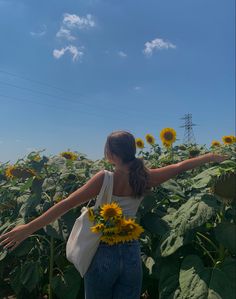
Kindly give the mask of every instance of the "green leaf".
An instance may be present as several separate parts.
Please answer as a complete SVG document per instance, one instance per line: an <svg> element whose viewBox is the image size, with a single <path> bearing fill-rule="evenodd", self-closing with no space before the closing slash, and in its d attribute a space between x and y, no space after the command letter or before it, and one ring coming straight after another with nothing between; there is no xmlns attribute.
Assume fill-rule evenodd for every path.
<svg viewBox="0 0 236 299"><path fill-rule="evenodd" d="M199 198L191 198L184 204L175 212L171 216L167 215L168 224L172 226L169 231L162 237L160 250L163 257L169 256L174 253L177 249L193 240L195 229L199 227L208 221L216 212L217 206L215 202L215 197L210 195L204 194L201 199ZM162 219L165 221L165 215Z"/></svg>
<svg viewBox="0 0 236 299"><path fill-rule="evenodd" d="M57 239L64 241L66 239L67 235L67 233L62 230L62 226L60 220L56 219L58 220L56 220L45 227L43 228L47 234L48 235Z"/></svg>
<svg viewBox="0 0 236 299"><path fill-rule="evenodd" d="M32 183L34 179L34 177L31 177L27 179L26 183L23 184L23 187L22 185L19 191L21 192L25 192L24 191L29 189L32 185Z"/></svg>
<svg viewBox="0 0 236 299"><path fill-rule="evenodd" d="M10 279L10 284L15 293L18 294L22 288L23 286L22 287L21 276L21 269L20 267L16 267L12 270L11 271L9 275Z"/></svg>
<svg viewBox="0 0 236 299"><path fill-rule="evenodd" d="M166 222L160 218L157 214L149 212L150 213L145 214L145 215L141 220L141 225L146 229L152 233L159 235L164 235L169 229L169 228Z"/></svg>
<svg viewBox="0 0 236 299"><path fill-rule="evenodd" d="M214 230L217 241L223 245L225 247L233 254L235 255L236 253L236 225L232 223L226 222L222 222L216 226Z"/></svg>
<svg viewBox="0 0 236 299"><path fill-rule="evenodd" d="M41 194L42 190L42 185L44 180L42 179L34 178L33 182L32 183L31 189L33 193L37 194Z"/></svg>
<svg viewBox="0 0 236 299"><path fill-rule="evenodd" d="M37 283L38 283L40 278L39 273L39 268L40 266L38 262L35 262L31 261L23 264L20 277L21 282L29 291L30 293L35 287L36 289Z"/></svg>
<svg viewBox="0 0 236 299"><path fill-rule="evenodd" d="M65 271L63 276L58 274L58 275L53 277L52 282L52 288L55 293L59 299L76 299L81 286L81 278L78 272L73 266L69 266L66 271Z"/></svg>
<svg viewBox="0 0 236 299"><path fill-rule="evenodd" d="M41 202L41 198L35 194L31 196L30 196L24 204L23 203L19 211L19 215L24 218L32 213L32 211L34 211L37 205Z"/></svg>
<svg viewBox="0 0 236 299"><path fill-rule="evenodd" d="M42 186L43 191L54 191L56 188L55 181L51 178L45 178L43 183Z"/></svg>
<svg viewBox="0 0 236 299"><path fill-rule="evenodd" d="M7 251L6 250L2 250L1 248L0 257L0 261L4 259L5 259L5 258L7 255Z"/></svg>
<svg viewBox="0 0 236 299"><path fill-rule="evenodd" d="M28 239L27 239L23 241L18 247L13 250L15 251L13 251L15 256L19 257L24 256L26 256L32 248L32 242Z"/></svg>
<svg viewBox="0 0 236 299"><path fill-rule="evenodd" d="M213 167L205 170L199 174L194 177L193 179L193 183L192 187L197 189L201 189L206 187L209 186L209 185L211 181L213 176L217 176L219 173L219 169L214 167Z"/></svg>
<svg viewBox="0 0 236 299"><path fill-rule="evenodd" d="M219 267L209 268L204 267L202 260L198 256L194 255L188 255L183 261L181 265L179 280L181 294L181 298L185 299L189 298L196 299L216 299L220 298L225 299L234 299L235 297L234 290L235 292L235 281L236 279L235 270L232 268L235 267L235 260L228 260L223 264ZM227 268L234 272L229 275L227 273Z"/></svg>
<svg viewBox="0 0 236 299"><path fill-rule="evenodd" d="M148 195L150 196L145 196L141 203L139 208L140 210L144 210L145 213L149 212L149 211L157 206L157 201L153 195Z"/></svg>
<svg viewBox="0 0 236 299"><path fill-rule="evenodd" d="M182 190L182 187L176 182L177 181L173 179L169 179L169 180L163 183L162 184L161 186L169 191L171 191L171 193L175 194L183 198L185 198L185 196Z"/></svg>
<svg viewBox="0 0 236 299"><path fill-rule="evenodd" d="M177 291L179 286L179 275L180 263L176 257L170 256L171 257L161 259L160 267L159 272L160 270L159 288L159 294L161 299L169 299L178 298L173 295L178 292Z"/></svg>

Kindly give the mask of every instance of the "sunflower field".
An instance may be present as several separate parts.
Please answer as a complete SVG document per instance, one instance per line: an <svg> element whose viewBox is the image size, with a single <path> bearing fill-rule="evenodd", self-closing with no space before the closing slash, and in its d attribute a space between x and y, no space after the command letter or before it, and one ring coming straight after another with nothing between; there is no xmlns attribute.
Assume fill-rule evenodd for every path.
<svg viewBox="0 0 236 299"><path fill-rule="evenodd" d="M160 134L161 144L157 143L152 134L147 134L144 139L136 137L137 156L142 158L147 168L159 168L210 152L226 154L231 158L221 163L209 163L181 173L157 187L153 188L141 203L136 216L136 222L143 228L140 232L141 256L143 268L142 299L158 299L213 298L234 299L236 292L236 143L235 136L224 136L221 142L214 140L209 150L205 145L189 144L174 145L177 133L171 128L164 128ZM113 170L113 166L104 159L94 161L88 158L85 154L67 151L54 156L45 156L41 150L29 154L12 165L5 163L0 164L0 235L18 225L30 222L83 185L97 172L102 169ZM25 240L11 253L0 248L0 298L35 299L84 299L83 280L72 264L66 258L66 242L75 221L83 206L78 206L65 214L55 221L39 230Z"/></svg>

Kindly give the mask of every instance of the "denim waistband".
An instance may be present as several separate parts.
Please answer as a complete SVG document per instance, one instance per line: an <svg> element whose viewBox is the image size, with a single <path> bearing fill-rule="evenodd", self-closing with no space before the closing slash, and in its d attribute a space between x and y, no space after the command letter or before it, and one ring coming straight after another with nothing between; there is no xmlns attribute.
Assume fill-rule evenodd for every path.
<svg viewBox="0 0 236 299"><path fill-rule="evenodd" d="M125 245L138 244L139 242L139 240L135 239L137 240L132 240L128 241L115 243L111 245L110 245L107 243L103 241L100 241L100 244L103 245L116 246L121 244Z"/></svg>

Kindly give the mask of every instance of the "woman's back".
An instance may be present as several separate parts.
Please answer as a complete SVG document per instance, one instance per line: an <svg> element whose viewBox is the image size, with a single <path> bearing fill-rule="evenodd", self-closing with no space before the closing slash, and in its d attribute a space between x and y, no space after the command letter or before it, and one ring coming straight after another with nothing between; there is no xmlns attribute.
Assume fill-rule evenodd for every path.
<svg viewBox="0 0 236 299"><path fill-rule="evenodd" d="M140 197L136 198L133 195L133 191L130 185L129 184L129 175L128 173L120 172L113 172L113 184L112 201L114 201L118 203L122 209L125 216L128 217L135 217L137 211L140 204L144 197L144 195Z"/></svg>
<svg viewBox="0 0 236 299"><path fill-rule="evenodd" d="M133 197L133 191L130 185L129 184L129 173L121 172L113 172L113 190L112 194L115 196L122 197Z"/></svg>

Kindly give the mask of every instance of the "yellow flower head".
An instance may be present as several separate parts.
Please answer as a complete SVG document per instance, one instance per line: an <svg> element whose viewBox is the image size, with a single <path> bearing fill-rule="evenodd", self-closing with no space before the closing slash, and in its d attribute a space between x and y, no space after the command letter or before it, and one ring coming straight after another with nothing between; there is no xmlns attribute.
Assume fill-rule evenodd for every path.
<svg viewBox="0 0 236 299"><path fill-rule="evenodd" d="M126 241L134 239L138 239L140 235L144 230L138 223L136 223L134 219L127 219L123 218L120 225L120 231L123 233L121 234L123 238L122 240Z"/></svg>
<svg viewBox="0 0 236 299"><path fill-rule="evenodd" d="M36 175L35 171L24 167L19 165L12 165L8 166L5 172L6 177L11 179L12 178L21 178L25 179Z"/></svg>
<svg viewBox="0 0 236 299"><path fill-rule="evenodd" d="M101 240L109 244L109 245L113 245L113 244L117 243L117 237L113 235L114 236L103 235L102 237L101 235Z"/></svg>
<svg viewBox="0 0 236 299"><path fill-rule="evenodd" d="M160 138L163 144L165 143L167 146L167 144L170 145L176 141L176 131L174 129L170 128L164 128L160 133Z"/></svg>
<svg viewBox="0 0 236 299"><path fill-rule="evenodd" d="M137 138L135 139L136 145L136 147L141 148L141 149L144 148L144 142L141 138Z"/></svg>
<svg viewBox="0 0 236 299"><path fill-rule="evenodd" d="M234 136L230 135L226 136L223 136L222 139L225 145L226 144L227 145L232 144L236 141L234 141Z"/></svg>
<svg viewBox="0 0 236 299"><path fill-rule="evenodd" d="M15 177L14 176L14 172L15 166L9 165L11 166L8 166L5 172L6 177L11 178Z"/></svg>
<svg viewBox="0 0 236 299"><path fill-rule="evenodd" d="M213 140L211 144L212 147L217 147L221 145L219 141Z"/></svg>
<svg viewBox="0 0 236 299"><path fill-rule="evenodd" d="M103 220L107 220L113 217L113 218L120 217L122 214L122 210L117 203L113 202L109 204L103 204L101 207L100 215L105 219Z"/></svg>
<svg viewBox="0 0 236 299"><path fill-rule="evenodd" d="M120 231L119 227L115 226L114 227L110 227L104 228L103 232L106 233L114 233L115 234L119 232Z"/></svg>
<svg viewBox="0 0 236 299"><path fill-rule="evenodd" d="M91 227L91 231L95 233L101 232L104 228L104 224L100 223L98 224L97 224Z"/></svg>
<svg viewBox="0 0 236 299"><path fill-rule="evenodd" d="M78 154L68 151L60 153L61 156L69 160L77 160L78 158Z"/></svg>
<svg viewBox="0 0 236 299"><path fill-rule="evenodd" d="M155 138L150 134L146 134L145 138L146 138L147 143L151 144L152 146L155 142Z"/></svg>

